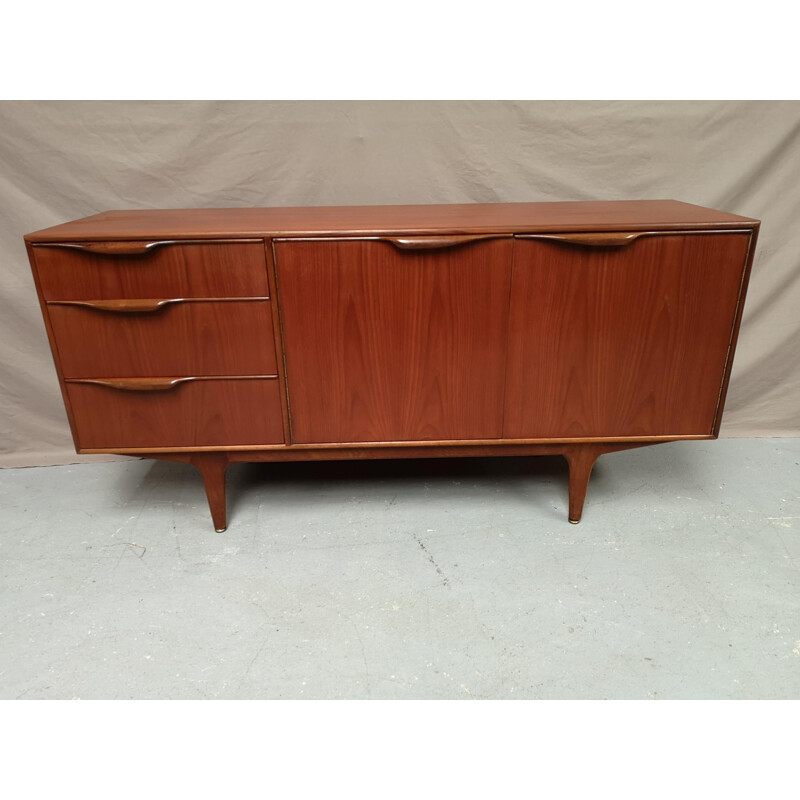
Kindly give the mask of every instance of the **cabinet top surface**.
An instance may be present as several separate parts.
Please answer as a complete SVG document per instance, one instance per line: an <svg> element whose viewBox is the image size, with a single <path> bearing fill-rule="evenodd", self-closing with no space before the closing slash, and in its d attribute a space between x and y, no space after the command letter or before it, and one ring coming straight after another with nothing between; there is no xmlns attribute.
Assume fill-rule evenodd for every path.
<svg viewBox="0 0 800 800"><path fill-rule="evenodd" d="M758 225L757 220L673 200L637 200L633 201L560 202L432 205L168 209L124 210L109 211L28 234L26 240L32 242L132 239L289 236L400 235L459 233L516 233L642 230L698 230L724 228L752 228Z"/></svg>

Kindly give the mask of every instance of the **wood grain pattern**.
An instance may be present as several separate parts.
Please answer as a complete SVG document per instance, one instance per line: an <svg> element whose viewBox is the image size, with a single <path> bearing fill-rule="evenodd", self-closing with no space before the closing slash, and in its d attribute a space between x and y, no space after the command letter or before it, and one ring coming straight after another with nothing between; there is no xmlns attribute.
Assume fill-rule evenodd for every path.
<svg viewBox="0 0 800 800"><path fill-rule="evenodd" d="M617 201L381 206L356 206L301 208L175 209L110 211L29 234L26 239L34 242L88 240L240 237L263 237L332 235L402 236L440 234L521 233L568 231L585 232L593 231L682 230L741 227L754 227L756 220L672 200Z"/></svg>
<svg viewBox="0 0 800 800"><path fill-rule="evenodd" d="M511 302L508 370L504 437L594 437L711 434L749 241L748 233L647 236L622 249L575 248L567 244L523 239L516 240Z"/></svg>
<svg viewBox="0 0 800 800"><path fill-rule="evenodd" d="M52 300L140 299L167 297L260 297L269 295L263 242L232 242L185 243L158 248L143 255L131 256L92 253L53 247L35 247L35 260L45 299Z"/></svg>
<svg viewBox="0 0 800 800"><path fill-rule="evenodd" d="M511 239L498 239L440 251L400 251L384 242L276 242L275 247L293 442L340 442L494 438L502 436L502 401L511 247Z"/></svg>
<svg viewBox="0 0 800 800"><path fill-rule="evenodd" d="M97 385L66 382L65 387L71 402L81 449L103 449L114 453L116 449L158 447L204 447L240 445L276 444L283 441L279 388L277 379L246 378L242 379L211 379L190 381L164 392L130 392Z"/></svg>
<svg viewBox="0 0 800 800"><path fill-rule="evenodd" d="M277 374L276 354L270 301L175 302L153 313L127 314L120 315L78 306L50 304L49 309L51 321L59 347L61 365L65 378L203 375L246 375Z"/></svg>

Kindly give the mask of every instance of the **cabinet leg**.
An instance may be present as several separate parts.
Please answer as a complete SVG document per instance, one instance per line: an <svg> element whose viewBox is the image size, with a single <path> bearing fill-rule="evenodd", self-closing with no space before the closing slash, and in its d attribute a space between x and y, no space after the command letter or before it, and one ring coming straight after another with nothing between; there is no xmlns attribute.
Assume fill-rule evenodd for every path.
<svg viewBox="0 0 800 800"><path fill-rule="evenodd" d="M590 477L595 461L605 450L589 445L576 445L564 453L569 465L569 523L577 524L581 519L584 503Z"/></svg>
<svg viewBox="0 0 800 800"><path fill-rule="evenodd" d="M225 531L227 526L226 501L226 490L225 477L229 462L227 455L223 453L204 453L192 455L191 461L198 469L202 476L214 526L217 532Z"/></svg>

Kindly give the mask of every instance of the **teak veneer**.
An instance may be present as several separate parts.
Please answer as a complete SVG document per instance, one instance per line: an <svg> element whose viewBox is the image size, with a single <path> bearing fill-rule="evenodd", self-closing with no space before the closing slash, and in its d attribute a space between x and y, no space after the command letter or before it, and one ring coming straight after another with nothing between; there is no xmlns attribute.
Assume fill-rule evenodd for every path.
<svg viewBox="0 0 800 800"><path fill-rule="evenodd" d="M593 465L601 454L668 441L717 438L759 224L756 220L674 201L628 201L410 206L111 211L27 235L25 239L76 449L80 453L131 454L194 464L202 474L216 530L226 529L225 471L232 462L461 456L562 454L570 464L569 521L579 522Z"/></svg>

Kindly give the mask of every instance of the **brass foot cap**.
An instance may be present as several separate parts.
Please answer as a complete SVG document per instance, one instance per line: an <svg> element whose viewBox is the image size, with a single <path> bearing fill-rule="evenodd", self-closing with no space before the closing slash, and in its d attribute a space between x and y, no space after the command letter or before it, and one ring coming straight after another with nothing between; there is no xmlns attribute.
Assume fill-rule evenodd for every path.
<svg viewBox="0 0 800 800"><path fill-rule="evenodd" d="M577 520L569 519L569 522L572 524L579 524L580 520Z"/></svg>
<svg viewBox="0 0 800 800"><path fill-rule="evenodd" d="M226 528L215 528L215 531L219 533L227 531L226 530Z"/></svg>

